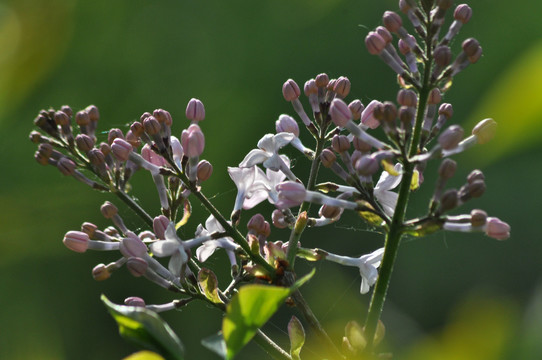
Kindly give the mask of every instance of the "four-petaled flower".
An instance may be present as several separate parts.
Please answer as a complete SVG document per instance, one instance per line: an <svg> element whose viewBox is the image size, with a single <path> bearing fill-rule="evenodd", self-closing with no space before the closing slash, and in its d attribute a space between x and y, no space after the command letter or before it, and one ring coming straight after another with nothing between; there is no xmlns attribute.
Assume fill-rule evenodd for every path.
<svg viewBox="0 0 542 360"><path fill-rule="evenodd" d="M395 165L394 169L399 175L395 176L386 171L383 171L374 189L374 195L382 207L384 213L390 217L392 217L397 203L398 194L392 191L391 190L398 186L401 181L402 177L402 165L398 163Z"/></svg>
<svg viewBox="0 0 542 360"><path fill-rule="evenodd" d="M236 251L241 247L235 243L231 237L224 237L218 239L205 241L196 251L196 256L200 262L204 262L213 254L216 249L221 248L225 249L232 266L236 265L235 251ZM197 226L196 237L206 236L215 232L224 232L225 230L215 217L211 215L207 218L204 228L201 224Z"/></svg>

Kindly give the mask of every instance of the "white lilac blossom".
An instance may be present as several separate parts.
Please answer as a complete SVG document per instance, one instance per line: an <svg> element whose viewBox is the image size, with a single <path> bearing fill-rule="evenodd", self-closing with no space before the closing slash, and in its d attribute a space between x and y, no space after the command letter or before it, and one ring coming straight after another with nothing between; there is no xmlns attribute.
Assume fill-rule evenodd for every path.
<svg viewBox="0 0 542 360"><path fill-rule="evenodd" d="M402 165L398 163L395 165L394 169L399 175L395 176L391 175L388 171L383 171L374 189L374 195L378 201L382 208L385 214L391 217L393 216L398 197L398 194L392 191L391 190L398 186L401 181L402 177Z"/></svg>
<svg viewBox="0 0 542 360"><path fill-rule="evenodd" d="M165 232L165 240L160 240L155 242L150 245L150 248L154 255L161 257L166 257L170 256L170 260L168 264L168 268L172 274L174 274L177 278L181 276L183 268L189 260L189 256L187 252L190 248L194 247L212 238L211 234L205 234L199 237L190 240L184 241L179 238L176 233L174 224L170 223Z"/></svg>
<svg viewBox="0 0 542 360"><path fill-rule="evenodd" d="M206 241L196 249L196 256L200 262L204 262L213 254L216 249L221 248L225 249L232 266L236 266L237 262L235 256L235 252L241 247L235 243L231 237L225 237ZM195 235L199 237L207 236L212 233L217 232L223 233L225 230L215 217L211 215L207 219L204 227L200 224L197 228Z"/></svg>
<svg viewBox="0 0 542 360"><path fill-rule="evenodd" d="M360 293L364 294L368 292L371 286L375 284L378 277L378 273L377 269L380 265L384 252L384 248L381 248L369 254L356 258L341 256L330 253L326 253L325 258L326 260L338 263L342 265L349 266L358 267L362 278Z"/></svg>
<svg viewBox="0 0 542 360"><path fill-rule="evenodd" d="M258 148L250 151L239 165L241 167L250 167L262 163L265 168L277 171L282 171L290 180L295 181L297 178L291 171L281 158L278 153L279 150L294 140L295 136L293 133L281 132L275 135L271 134L267 134L262 137L257 144Z"/></svg>

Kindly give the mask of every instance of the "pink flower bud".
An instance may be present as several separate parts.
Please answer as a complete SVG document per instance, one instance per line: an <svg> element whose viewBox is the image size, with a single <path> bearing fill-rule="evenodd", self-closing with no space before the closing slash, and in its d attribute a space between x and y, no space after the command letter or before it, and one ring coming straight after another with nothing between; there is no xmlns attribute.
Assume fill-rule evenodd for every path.
<svg viewBox="0 0 542 360"><path fill-rule="evenodd" d="M333 91L340 97L342 98L346 97L349 93L351 88L351 84L350 80L346 77L340 76L337 80L334 85Z"/></svg>
<svg viewBox="0 0 542 360"><path fill-rule="evenodd" d="M428 104L436 104L440 103L441 99L441 94L439 89L438 88L434 88L430 91L428 99Z"/></svg>
<svg viewBox="0 0 542 360"><path fill-rule="evenodd" d="M345 127L348 122L352 120L352 114L346 103L342 99L335 98L332 102L329 111L331 117L336 126Z"/></svg>
<svg viewBox="0 0 542 360"><path fill-rule="evenodd" d="M115 138L125 139L124 138L123 132L120 129L116 128L114 128L110 130L108 134L108 144L110 144L111 145Z"/></svg>
<svg viewBox="0 0 542 360"><path fill-rule="evenodd" d="M448 65L451 61L452 56L451 49L447 46L439 46L435 49L434 54L435 63L440 67L443 68Z"/></svg>
<svg viewBox="0 0 542 360"><path fill-rule="evenodd" d="M147 306L146 305L145 302L142 298L138 297L129 297L124 300L124 304L128 306L143 307Z"/></svg>
<svg viewBox="0 0 542 360"><path fill-rule="evenodd" d="M94 105L90 105L85 108L85 111L88 113L89 117L90 120L95 122L98 121L100 116L98 108Z"/></svg>
<svg viewBox="0 0 542 360"><path fill-rule="evenodd" d="M277 133L280 132L286 132L294 134L297 138L299 135L299 128L297 122L290 116L285 114L281 114L275 124Z"/></svg>
<svg viewBox="0 0 542 360"><path fill-rule="evenodd" d="M185 113L188 120L199 122L205 118L205 109L203 104L199 99L193 98L188 102L186 109Z"/></svg>
<svg viewBox="0 0 542 360"><path fill-rule="evenodd" d="M120 160L121 161L127 161L129 157L129 156L133 149L132 145L125 140L120 138L115 138L117 139L114 139L111 145L111 149L116 158Z"/></svg>
<svg viewBox="0 0 542 360"><path fill-rule="evenodd" d="M327 168L330 168L335 163L336 159L336 155L329 149L323 149L323 150L320 155L320 159L323 166Z"/></svg>
<svg viewBox="0 0 542 360"><path fill-rule="evenodd" d="M318 92L318 88L314 79L309 79L311 80L306 81L304 85L304 92L306 96L309 96L311 94L317 94Z"/></svg>
<svg viewBox="0 0 542 360"><path fill-rule="evenodd" d="M203 134L199 126L195 124L191 124L187 130L183 130L181 137L181 141L182 147L188 157L197 157L201 155L204 149L205 143Z"/></svg>
<svg viewBox="0 0 542 360"><path fill-rule="evenodd" d="M372 145L356 137L354 137L352 141L352 143L355 149L361 152L368 152L371 150L372 146Z"/></svg>
<svg viewBox="0 0 542 360"><path fill-rule="evenodd" d="M485 211L478 209L473 209L470 214L471 216L471 225L475 227L482 226L486 225L487 219L487 214Z"/></svg>
<svg viewBox="0 0 542 360"><path fill-rule="evenodd" d="M61 111L62 111L70 117L72 117L73 113L73 111L70 106L66 105L62 105L64 106L61 106Z"/></svg>
<svg viewBox="0 0 542 360"><path fill-rule="evenodd" d="M155 234L158 239L165 239L165 232L170 222L168 218L167 217L163 215L159 215L153 219L153 229Z"/></svg>
<svg viewBox="0 0 542 360"><path fill-rule="evenodd" d="M197 175L198 181L202 182L208 180L212 174L213 172L213 167L211 163L206 160L202 160L198 163L197 168Z"/></svg>
<svg viewBox="0 0 542 360"><path fill-rule="evenodd" d="M335 135L332 139L332 147L334 151L338 153L342 153L348 151L350 148L350 143L347 137L343 135Z"/></svg>
<svg viewBox="0 0 542 360"><path fill-rule="evenodd" d="M296 182L288 181L277 184L275 189L278 193L279 201L275 205L280 208L285 208L292 207L300 205L304 201L306 193L305 187L301 184Z"/></svg>
<svg viewBox="0 0 542 360"><path fill-rule="evenodd" d="M353 120L358 120L361 118L361 114L364 109L364 107L362 103L359 99L355 99L357 100L353 100L349 105L348 103L348 107L350 110L351 111Z"/></svg>
<svg viewBox="0 0 542 360"><path fill-rule="evenodd" d="M126 261L126 266L130 272L134 277L139 277L144 276L146 272L148 267L148 263L144 259L137 257L131 257Z"/></svg>
<svg viewBox="0 0 542 360"><path fill-rule="evenodd" d="M276 209L275 209L272 214L272 222L274 226L280 229L286 228L287 227L287 223L286 223L284 214L280 210Z"/></svg>
<svg viewBox="0 0 542 360"><path fill-rule="evenodd" d="M283 85L282 89L283 95L286 101L292 101L300 97L300 89L296 82L292 79L288 79Z"/></svg>
<svg viewBox="0 0 542 360"><path fill-rule="evenodd" d="M165 166L168 164L166 160L160 155L159 155L152 150L150 145L149 144L145 144L142 149L141 152L141 156L147 161L155 165L160 167Z"/></svg>
<svg viewBox="0 0 542 360"><path fill-rule="evenodd" d="M386 45L386 43L384 39L378 33L374 32L369 32L365 39L365 44L370 54L375 55L377 55L381 53L384 49Z"/></svg>
<svg viewBox="0 0 542 360"><path fill-rule="evenodd" d="M78 111L76 114L75 118L76 122L79 126L85 126L89 124L90 122L89 114L85 111Z"/></svg>
<svg viewBox="0 0 542 360"><path fill-rule="evenodd" d="M69 125L70 121L69 116L62 111L56 111L54 115L54 119L56 124L62 126Z"/></svg>
<svg viewBox="0 0 542 360"><path fill-rule="evenodd" d="M486 234L489 236L498 240L504 240L510 238L510 226L506 223L497 218L493 217L488 217L486 224Z"/></svg>
<svg viewBox="0 0 542 360"><path fill-rule="evenodd" d="M368 105L363 111L361 115L361 119L360 121L363 125L367 126L372 129L376 129L380 124L380 122L374 115L374 110L379 107L382 103L376 100L372 100Z"/></svg>
<svg viewBox="0 0 542 360"><path fill-rule="evenodd" d="M374 174L379 168L379 164L377 160L373 157L369 155L365 155L360 158L356 161L355 166L357 173L363 176L369 176Z"/></svg>
<svg viewBox="0 0 542 360"><path fill-rule="evenodd" d="M402 20L400 16L394 12L390 11L386 11L383 16L383 23L384 25L390 32L395 33L402 27Z"/></svg>
<svg viewBox="0 0 542 360"><path fill-rule="evenodd" d="M88 235L86 233L79 231L70 231L66 233L66 234L63 240L64 245L71 250L77 252L81 253L85 252L88 248L88 244L90 240Z"/></svg>
<svg viewBox="0 0 542 360"><path fill-rule="evenodd" d="M265 221L264 216L258 213L251 217L251 218L247 224L247 228L250 230L254 231L254 233L259 234L265 231Z"/></svg>
<svg viewBox="0 0 542 360"><path fill-rule="evenodd" d="M453 108L451 104L447 103L443 103L439 108L439 115L443 115L447 117L448 119L451 118L453 115Z"/></svg>
<svg viewBox="0 0 542 360"><path fill-rule="evenodd" d="M155 109L153 112L153 116L156 118L159 123L163 123L167 126L171 126L172 124L172 119L171 114L167 111L163 109Z"/></svg>
<svg viewBox="0 0 542 360"><path fill-rule="evenodd" d="M323 73L320 74L315 77L315 82L318 88L325 88L329 82L329 77L327 74Z"/></svg>
<svg viewBox="0 0 542 360"><path fill-rule="evenodd" d="M118 209L115 205L108 201L106 201L101 207L100 209L102 214L106 219L110 219L114 217L114 216L118 214Z"/></svg>
<svg viewBox="0 0 542 360"><path fill-rule="evenodd" d="M398 93L397 97L397 101L400 105L410 107L415 107L417 103L417 96L415 92L411 90L407 89L401 89Z"/></svg>
<svg viewBox="0 0 542 360"><path fill-rule="evenodd" d="M63 175L69 176L74 174L76 166L76 164L71 160L66 157L63 157L57 161L57 167Z"/></svg>
<svg viewBox="0 0 542 360"><path fill-rule="evenodd" d="M157 119L154 116L150 115L145 118L142 122L145 132L149 135L155 135L159 133L161 129L161 126Z"/></svg>
<svg viewBox="0 0 542 360"><path fill-rule="evenodd" d="M472 10L468 5L464 4L459 4L456 8L454 12L454 18L464 24L467 23L470 19L472 15Z"/></svg>
<svg viewBox="0 0 542 360"><path fill-rule="evenodd" d="M86 153L92 149L94 147L95 143L94 139L89 136L85 134L78 134L75 139L76 144L79 149L83 152Z"/></svg>
<svg viewBox="0 0 542 360"><path fill-rule="evenodd" d="M460 126L456 125L453 125L448 128L439 136L438 141L443 150L450 150L456 148L459 143L463 138L464 132Z"/></svg>
<svg viewBox="0 0 542 360"><path fill-rule="evenodd" d="M98 281L102 281L107 280L112 275L104 264L98 264L93 268L92 273L94 280Z"/></svg>
<svg viewBox="0 0 542 360"><path fill-rule="evenodd" d="M127 238L123 238L120 244L120 251L124 257L128 258L132 257L136 257L143 258L147 253L147 247L137 235L133 234L128 234Z"/></svg>
<svg viewBox="0 0 542 360"><path fill-rule="evenodd" d="M382 26L378 26L376 29L377 34L381 36L387 44L392 43L390 42L394 39L393 38L391 34L386 28Z"/></svg>

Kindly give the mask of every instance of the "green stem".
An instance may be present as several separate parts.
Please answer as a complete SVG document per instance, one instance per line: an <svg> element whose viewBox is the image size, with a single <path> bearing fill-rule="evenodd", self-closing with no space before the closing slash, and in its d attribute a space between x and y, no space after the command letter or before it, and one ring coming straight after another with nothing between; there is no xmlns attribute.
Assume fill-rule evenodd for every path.
<svg viewBox="0 0 542 360"><path fill-rule="evenodd" d="M148 214L128 195L123 191L118 189L115 189L111 191L118 197L127 205L138 215L143 219L148 226L152 229L153 225L153 218Z"/></svg>
<svg viewBox="0 0 542 360"><path fill-rule="evenodd" d="M371 354L373 346L374 338L378 322L380 318L385 300L402 235L403 224L406 212L410 190L415 164L408 161L408 159L404 159L403 164L403 175L399 191L398 198L393 218L385 242L385 249L377 281L373 293L365 325L365 338L367 342L366 352ZM424 80L423 88L419 92L416 120L408 154L410 158L417 153L420 139L421 129L424 118L425 110L430 90L429 82L431 66L431 60L425 63Z"/></svg>
<svg viewBox="0 0 542 360"><path fill-rule="evenodd" d="M255 342L273 358L279 360L292 360L291 356L264 333L260 330L258 330L254 338L253 338Z"/></svg>

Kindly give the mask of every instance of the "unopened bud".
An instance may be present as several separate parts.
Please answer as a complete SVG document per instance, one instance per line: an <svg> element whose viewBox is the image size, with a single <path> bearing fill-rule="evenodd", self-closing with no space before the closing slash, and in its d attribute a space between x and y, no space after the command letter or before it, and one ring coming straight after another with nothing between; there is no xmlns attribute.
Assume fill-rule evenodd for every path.
<svg viewBox="0 0 542 360"><path fill-rule="evenodd" d="M90 241L89 237L86 233L78 231L70 231L66 233L66 234L63 240L64 245L71 250L77 252L81 253L85 252L88 248L88 242Z"/></svg>
<svg viewBox="0 0 542 360"><path fill-rule="evenodd" d="M170 221L167 217L163 215L159 215L153 219L153 230L155 234L158 239L165 239L165 232L170 222Z"/></svg>
<svg viewBox="0 0 542 360"><path fill-rule="evenodd" d="M343 98L347 96L349 94L351 86L350 80L346 77L340 76L337 80L334 86L333 90L339 97Z"/></svg>
<svg viewBox="0 0 542 360"><path fill-rule="evenodd" d="M86 153L92 149L94 147L95 143L94 139L89 136L85 134L78 134L75 139L77 147L83 152Z"/></svg>
<svg viewBox="0 0 542 360"><path fill-rule="evenodd" d="M462 48L466 55L468 56L472 56L476 54L480 45L478 41L476 39L472 38L467 38L462 44Z"/></svg>
<svg viewBox="0 0 542 360"><path fill-rule="evenodd" d="M347 137L343 135L335 135L332 139L332 147L334 151L338 153L342 153L348 151L350 148L350 143Z"/></svg>
<svg viewBox="0 0 542 360"><path fill-rule="evenodd" d="M439 136L438 141L443 150L450 150L456 148L459 143L463 138L464 132L462 128L458 125L453 125L448 128Z"/></svg>
<svg viewBox="0 0 542 360"><path fill-rule="evenodd" d="M355 162L355 168L358 174L362 175L363 176L369 176L374 174L379 168L379 164L377 160L373 157L369 155L365 155Z"/></svg>
<svg viewBox="0 0 542 360"><path fill-rule="evenodd" d="M469 6L465 4L462 4L457 6L454 12L454 16L455 20L459 21L464 24L467 23L470 19L472 15L472 10Z"/></svg>
<svg viewBox="0 0 542 360"><path fill-rule="evenodd" d="M141 298L139 297L129 297L124 300L124 304L128 306L143 307L147 306L146 305L145 301Z"/></svg>
<svg viewBox="0 0 542 360"><path fill-rule="evenodd" d="M352 120L352 114L346 103L340 99L336 98L332 101L329 112L333 122L337 126L341 127L345 127L348 122Z"/></svg>
<svg viewBox="0 0 542 360"><path fill-rule="evenodd" d="M457 207L459 198L458 191L455 189L452 189L448 190L441 196L440 203L441 204L440 209L441 212L445 212L449 210L451 210Z"/></svg>
<svg viewBox="0 0 542 360"><path fill-rule="evenodd" d="M386 28L382 26L378 26L375 30L379 36L380 35L383 38L387 45L388 44L392 42L393 38L390 32Z"/></svg>
<svg viewBox="0 0 542 360"><path fill-rule="evenodd" d="M329 82L329 77L327 74L323 73L320 74L315 77L315 82L318 88L325 88Z"/></svg>
<svg viewBox="0 0 542 360"><path fill-rule="evenodd" d="M435 63L441 68L443 68L450 64L452 58L452 54L451 49L447 46L439 46L435 49L434 54Z"/></svg>
<svg viewBox="0 0 542 360"><path fill-rule="evenodd" d="M99 116L100 117L98 108L94 105L88 105L85 110L87 113L89 117L90 121L94 121L95 122L99 120Z"/></svg>
<svg viewBox="0 0 542 360"><path fill-rule="evenodd" d="M114 217L114 216L118 214L118 209L115 205L108 201L106 201L101 207L100 209L102 214L106 219L110 219Z"/></svg>
<svg viewBox="0 0 542 360"><path fill-rule="evenodd" d="M195 124L191 124L187 129L182 131L181 138L181 144L183 149L185 153L188 157L196 157L200 156L203 152L205 144L204 136L199 126Z"/></svg>
<svg viewBox="0 0 542 360"><path fill-rule="evenodd" d="M294 134L297 138L299 135L299 128L297 122L290 116L285 114L281 114L283 115L280 115L278 120L275 122L277 134L279 132L288 132Z"/></svg>
<svg viewBox="0 0 542 360"><path fill-rule="evenodd" d="M476 125L472 130L472 134L476 136L478 144L484 144L490 141L494 136L496 132L497 123L493 119L489 118L483 120Z"/></svg>
<svg viewBox="0 0 542 360"><path fill-rule="evenodd" d="M442 162L439 168L439 177L446 180L451 178L455 173L457 167L457 163L454 160L447 158L442 161Z"/></svg>
<svg viewBox="0 0 542 360"><path fill-rule="evenodd" d="M482 171L477 169L476 169L472 171L471 172L467 177L467 181L468 183L472 183L477 180L485 180L485 177Z"/></svg>
<svg viewBox="0 0 542 360"><path fill-rule="evenodd" d="M132 145L125 140L120 138L115 138L111 145L111 150L115 156L115 157L121 161L127 161L129 157L129 156L133 149Z"/></svg>
<svg viewBox="0 0 542 360"><path fill-rule="evenodd" d="M292 79L288 79L283 85L282 89L283 95L286 101L292 101L300 97L300 89L296 82Z"/></svg>
<svg viewBox="0 0 542 360"><path fill-rule="evenodd" d="M417 103L417 96L415 92L409 89L401 89L398 93L397 97L397 101L400 105L410 107L415 107Z"/></svg>
<svg viewBox="0 0 542 360"><path fill-rule="evenodd" d="M453 115L453 108L451 104L447 103L443 103L439 108L439 115L443 115L447 117L446 118L450 119Z"/></svg>
<svg viewBox="0 0 542 360"><path fill-rule="evenodd" d="M400 16L394 12L390 11L386 11L383 16L383 23L384 25L390 32L395 33L402 27L402 20Z"/></svg>
<svg viewBox="0 0 542 360"><path fill-rule="evenodd" d="M274 226L281 229L287 227L287 223L286 223L284 214L279 209L275 209L272 213L272 222Z"/></svg>
<svg viewBox="0 0 542 360"><path fill-rule="evenodd" d="M205 109L203 104L199 99L193 98L188 102L185 113L187 118L188 119L192 121L200 121L204 119L205 117Z"/></svg>
<svg viewBox="0 0 542 360"><path fill-rule="evenodd" d="M365 39L365 44L370 54L375 55L381 54L386 45L386 42L382 36L375 32L369 32Z"/></svg>
<svg viewBox="0 0 542 360"><path fill-rule="evenodd" d="M85 126L89 124L90 123L90 119L89 114L85 111L78 111L76 114L75 118L77 125L81 126Z"/></svg>
<svg viewBox="0 0 542 360"><path fill-rule="evenodd" d="M320 153L320 158L321 162L324 167L329 168L335 163L336 159L336 155L329 149L325 149Z"/></svg>
<svg viewBox="0 0 542 360"><path fill-rule="evenodd" d="M342 209L338 207L328 205L324 205L320 208L319 213L319 215L324 217L328 219L333 219L341 215L342 211Z"/></svg>
<svg viewBox="0 0 542 360"><path fill-rule="evenodd" d="M208 161L206 160L202 160L198 163L197 168L197 177L200 182L201 182L205 181L209 179L213 172L213 168L212 164Z"/></svg>
<svg viewBox="0 0 542 360"><path fill-rule="evenodd" d="M58 125L64 126L69 125L70 121L69 116L62 111L56 111L54 117L55 123Z"/></svg>
<svg viewBox="0 0 542 360"><path fill-rule="evenodd" d="M63 157L57 161L57 167L63 175L69 176L74 174L76 168L76 164L71 160L66 157Z"/></svg>
<svg viewBox="0 0 542 360"><path fill-rule="evenodd" d="M251 218L247 224L247 228L257 234L259 234L265 231L265 221L264 216L258 213L251 217Z"/></svg>
<svg viewBox="0 0 542 360"><path fill-rule="evenodd" d="M126 263L126 266L130 272L134 277L139 277L144 276L146 272L148 267L148 263L144 259L137 257L129 257Z"/></svg>
<svg viewBox="0 0 542 360"><path fill-rule="evenodd" d="M153 116L152 115L145 118L142 123L145 131L148 135L152 136L157 134L161 131L161 126L157 119Z"/></svg>
<svg viewBox="0 0 542 360"><path fill-rule="evenodd" d="M164 124L167 126L171 126L173 121L170 113L167 111L163 109L155 109L153 112L153 116L157 119L159 123Z"/></svg>
<svg viewBox="0 0 542 360"><path fill-rule="evenodd" d="M475 227L482 226L486 224L487 217L487 213L485 211L478 209L473 209L470 214L471 216L471 225Z"/></svg>
<svg viewBox="0 0 542 360"><path fill-rule="evenodd" d="M66 105L62 105L60 110L70 117L72 117L73 113L73 111L70 106Z"/></svg>
<svg viewBox="0 0 542 360"><path fill-rule="evenodd" d="M430 91L428 99L428 104L436 104L440 103L441 99L441 94L439 89L438 88L434 88Z"/></svg>
<svg viewBox="0 0 542 360"><path fill-rule="evenodd" d="M349 108L352 114L353 120L360 120L362 111L364 110L364 107L361 101L357 99L348 104L348 108Z"/></svg>
<svg viewBox="0 0 542 360"><path fill-rule="evenodd" d="M497 218L489 217L486 224L486 234L489 236L498 240L507 240L510 236L510 226L506 223Z"/></svg>
<svg viewBox="0 0 542 360"><path fill-rule="evenodd" d="M95 281L103 281L108 279L111 275L110 271L107 268L105 264L97 264L92 270L92 275Z"/></svg>

